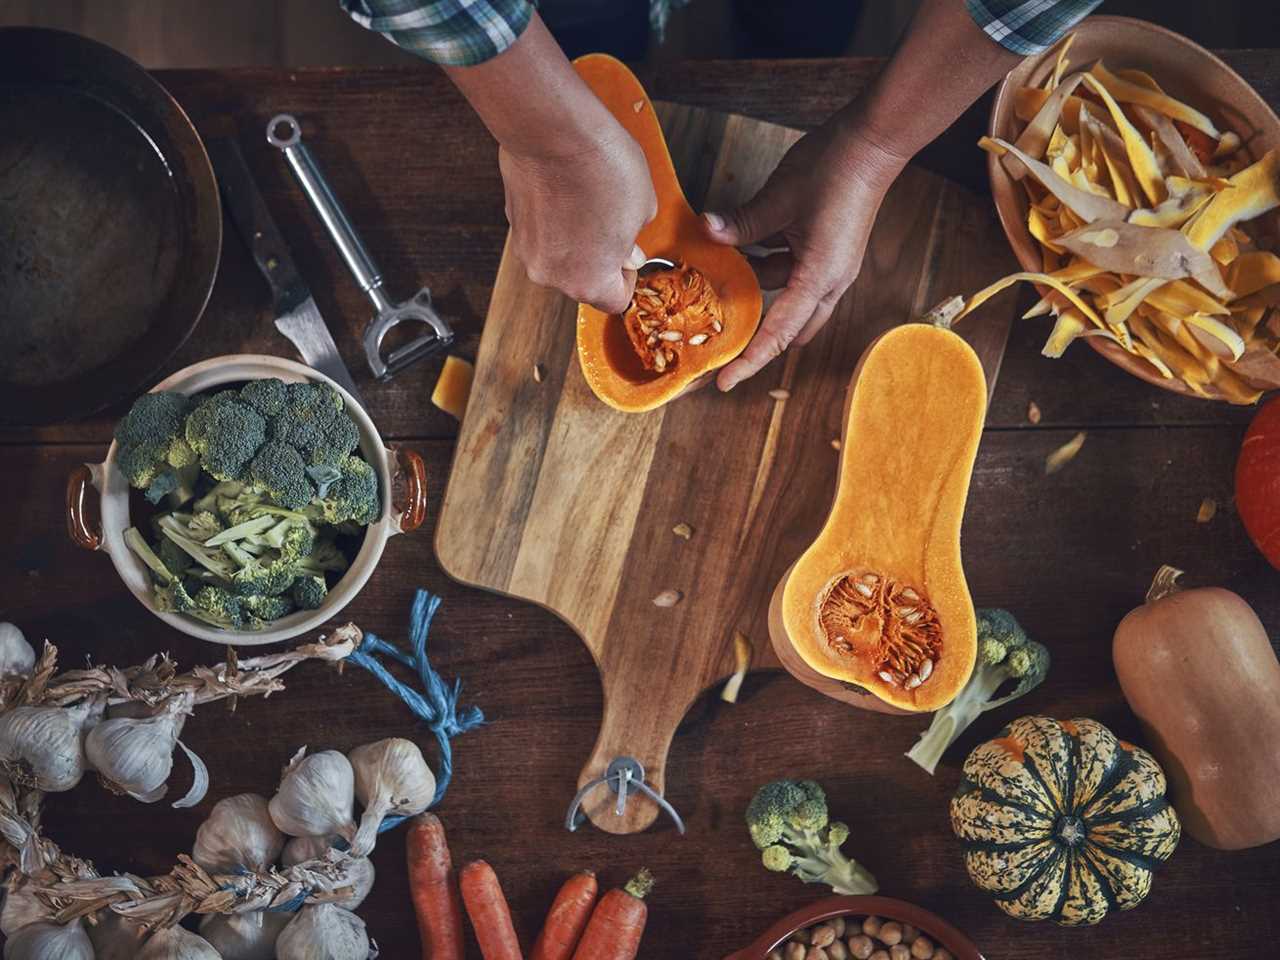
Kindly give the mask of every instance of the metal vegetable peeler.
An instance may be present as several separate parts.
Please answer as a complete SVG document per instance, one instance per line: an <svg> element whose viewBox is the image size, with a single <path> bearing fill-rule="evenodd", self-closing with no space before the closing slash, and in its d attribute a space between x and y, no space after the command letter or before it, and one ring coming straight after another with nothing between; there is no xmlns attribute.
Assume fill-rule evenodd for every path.
<svg viewBox="0 0 1280 960"><path fill-rule="evenodd" d="M409 300L394 305L384 292L382 275L330 187L314 156L302 141L299 122L291 114L279 114L267 124L267 142L282 151L308 199L329 233L356 281L371 300L376 311L363 336L367 362L377 380L386 380L416 361L446 350L454 341L453 328L434 310L430 291L425 287ZM410 321L428 326L428 332L383 356L382 344L389 331L401 323Z"/></svg>
<svg viewBox="0 0 1280 960"><path fill-rule="evenodd" d="M619 756L610 761L604 775L585 784L574 797L566 817L565 828L572 833L587 819L581 812L581 806L590 792L606 783L617 798L614 809L615 815L620 816L624 813L629 795L638 792L644 793L671 817L680 835L686 834L685 824L676 810L665 798L646 782L644 768L638 759L630 756Z"/></svg>

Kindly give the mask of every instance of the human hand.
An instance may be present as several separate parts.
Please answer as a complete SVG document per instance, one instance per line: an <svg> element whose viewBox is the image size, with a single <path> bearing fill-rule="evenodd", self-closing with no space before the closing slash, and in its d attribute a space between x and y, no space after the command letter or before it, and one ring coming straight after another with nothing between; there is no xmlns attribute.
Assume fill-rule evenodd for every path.
<svg viewBox="0 0 1280 960"><path fill-rule="evenodd" d="M637 271L646 257L635 242L640 229L657 213L657 201L643 151L633 138L610 117L611 127L593 130L588 140L552 154L519 154L500 147L499 163L505 186L507 216L511 224L513 249L525 265L528 276L535 283L556 288L574 300L590 304L607 313L622 314L631 300Z"/></svg>
<svg viewBox="0 0 1280 960"><path fill-rule="evenodd" d="M857 123L839 114L795 143L754 198L734 212L704 214L708 233L719 242L739 246L762 243L789 247L754 263L764 289L785 288L771 304L757 333L742 354L720 371L716 383L725 392L756 373L793 343L804 346L823 328L839 299L859 274L868 237L883 197L908 159L886 148Z"/></svg>

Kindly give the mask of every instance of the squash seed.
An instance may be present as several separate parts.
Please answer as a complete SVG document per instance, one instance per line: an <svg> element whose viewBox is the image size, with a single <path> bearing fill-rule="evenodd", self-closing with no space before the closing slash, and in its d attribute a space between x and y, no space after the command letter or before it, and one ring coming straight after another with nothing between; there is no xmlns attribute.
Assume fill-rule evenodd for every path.
<svg viewBox="0 0 1280 960"><path fill-rule="evenodd" d="M632 108L635 113L641 112L644 106L644 100L637 100L632 103Z"/></svg>
<svg viewBox="0 0 1280 960"><path fill-rule="evenodd" d="M1044 470L1045 475L1051 475L1057 472L1076 457L1083 445L1087 436L1086 432L1080 431L1072 439L1054 451L1046 458Z"/></svg>
<svg viewBox="0 0 1280 960"><path fill-rule="evenodd" d="M769 391L769 396L777 401L786 401L790 396L790 391L782 388L776 388Z"/></svg>
<svg viewBox="0 0 1280 960"><path fill-rule="evenodd" d="M1203 524L1210 522L1216 514L1218 507L1216 500L1206 497L1202 501L1197 514L1197 522Z"/></svg>
<svg viewBox="0 0 1280 960"><path fill-rule="evenodd" d="M842 442L840 438L833 438L830 442L831 447L836 451L840 451L842 448Z"/></svg>
<svg viewBox="0 0 1280 960"><path fill-rule="evenodd" d="M682 600L683 594L679 591L672 589L665 589L653 598L652 602L656 606L664 608L672 608Z"/></svg>
<svg viewBox="0 0 1280 960"><path fill-rule="evenodd" d="M682 522L675 525L672 529L672 533L676 536L687 541L690 540L693 533L693 528L687 523Z"/></svg>
<svg viewBox="0 0 1280 960"><path fill-rule="evenodd" d="M700 333L690 337L688 342L690 346L696 346L705 343L708 338L708 334Z"/></svg>
<svg viewBox="0 0 1280 960"><path fill-rule="evenodd" d="M1033 401L1029 403L1027 413L1027 421L1033 425L1039 424L1042 418L1042 414L1040 409L1036 403Z"/></svg>
<svg viewBox="0 0 1280 960"><path fill-rule="evenodd" d="M676 330L664 330L659 335L660 339L669 342L678 342L683 340L683 332Z"/></svg>
<svg viewBox="0 0 1280 960"><path fill-rule="evenodd" d="M542 383L544 379L544 366L540 363L534 363L532 375L535 383Z"/></svg>

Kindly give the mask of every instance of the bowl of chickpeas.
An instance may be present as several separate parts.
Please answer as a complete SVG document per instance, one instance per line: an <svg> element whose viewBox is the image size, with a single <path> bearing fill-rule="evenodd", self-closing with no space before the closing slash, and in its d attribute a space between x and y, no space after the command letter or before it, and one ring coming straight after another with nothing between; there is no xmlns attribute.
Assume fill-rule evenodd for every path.
<svg viewBox="0 0 1280 960"><path fill-rule="evenodd" d="M903 901L879 896L835 896L818 901L781 919L750 946L730 956L725 960L985 960L979 950L965 935L944 920L921 908Z"/></svg>

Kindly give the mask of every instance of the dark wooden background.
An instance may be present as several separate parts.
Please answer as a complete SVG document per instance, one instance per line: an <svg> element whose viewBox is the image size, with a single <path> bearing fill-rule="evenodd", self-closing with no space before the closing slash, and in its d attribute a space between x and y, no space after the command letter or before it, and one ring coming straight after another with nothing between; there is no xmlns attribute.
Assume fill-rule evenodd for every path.
<svg viewBox="0 0 1280 960"><path fill-rule="evenodd" d="M466 106L434 70L162 71L160 78L198 121L229 112L239 121L246 155L385 436L422 451L432 478L432 515L422 530L390 542L379 571L345 614L384 637L402 637L411 592L420 585L444 596L431 647L437 668L464 681L464 699L482 706L491 722L456 742L457 778L439 813L448 825L456 861L486 856L501 875L528 946L559 882L571 870L592 866L610 886L645 864L659 877L642 957L720 957L747 943L780 914L820 897L823 890L763 871L740 820L754 787L777 776L813 776L828 786L834 812L853 826L846 848L879 876L882 892L934 909L968 932L991 957L1010 958L1274 956L1280 932L1280 847L1225 855L1185 840L1142 907L1093 929L1069 930L1008 920L968 883L946 816L964 752L1021 711L1096 718L1139 742L1141 733L1119 694L1108 653L1112 631L1162 561L1186 568L1193 583L1225 583L1252 602L1273 634L1280 633L1276 574L1249 545L1231 503L1233 463L1249 412L1178 398L1127 378L1082 346L1055 362L1039 357L1046 321L1020 322L1012 336L979 457L965 528L966 569L978 604L1009 606L1055 654L1049 682L1010 710L981 719L931 778L901 756L925 723L845 709L778 673L752 675L736 707L708 695L695 705L672 746L667 795L689 821L687 839L663 827L629 838L560 827L579 767L594 741L602 698L590 655L567 627L540 609L454 585L436 567L430 543L457 425L427 401L439 364L420 364L387 386L369 383L356 345L368 311L275 153L262 142L262 126L278 110L294 111L397 294L429 283L461 332L460 353L473 351L506 231L494 147ZM180 812L110 796L91 782L49 800L46 822L51 837L108 871L163 872L186 849L212 800L244 790L271 794L283 761L301 744L344 749L388 735L431 738L370 676L306 665L269 701L244 701L234 715L208 706L189 722L184 738L208 760L214 782L206 804ZM90 421L35 431L0 433L0 616L60 645L69 667L86 657L123 666L165 649L185 665L218 660L221 649L167 630L122 589L107 558L76 550L63 533L63 484L70 469L104 454L115 412ZM861 87L878 62L858 60L675 64L648 80L654 96L805 127L813 125ZM205 320L170 369L213 355L247 350L293 355L269 322L267 294L234 230L228 230L221 273ZM389 958L413 956L416 948L399 833L390 833L374 853L379 882L361 912ZM935 170L980 187L979 107L921 159ZM1280 103L1277 53L1256 50L1225 55L1273 104ZM1080 428L1090 432L1079 458L1053 477L1042 476L1043 458ZM1218 517L1203 526L1194 517L1204 496L1219 501ZM179 760L173 790L180 796L190 774ZM1026 422L1030 400L1044 412L1038 427ZM1261 744L1222 744L1224 750L1277 748Z"/></svg>

